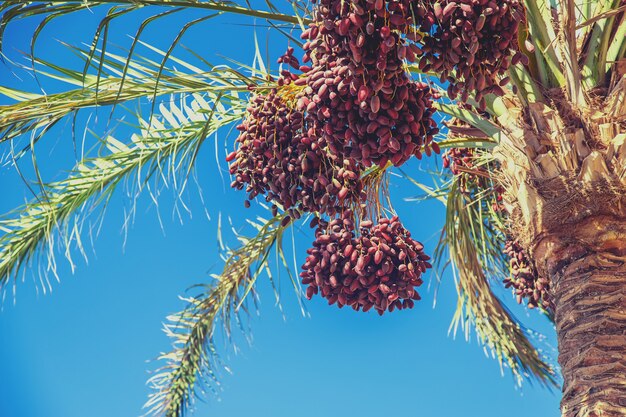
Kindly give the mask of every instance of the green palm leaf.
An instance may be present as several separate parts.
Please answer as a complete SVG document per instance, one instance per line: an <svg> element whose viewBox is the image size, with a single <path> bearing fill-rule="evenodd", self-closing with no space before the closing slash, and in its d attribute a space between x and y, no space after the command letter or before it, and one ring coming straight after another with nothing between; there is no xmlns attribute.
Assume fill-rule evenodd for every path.
<svg viewBox="0 0 626 417"><path fill-rule="evenodd" d="M257 278L265 270L271 278L268 258L274 248L284 261L282 240L285 229L282 223L286 213L267 220L260 218L255 222L249 222L257 231L257 235L252 238L238 236L241 246L235 249L228 249L225 258L225 265L221 274L212 276L217 281L212 285L203 286L204 290L199 296L185 299L189 306L182 312L168 317L164 330L169 337L173 339L173 350L158 357L166 364L149 380L149 384L154 391L150 396L145 406L150 414L171 417L182 417L193 402L196 391L202 387L214 388L218 383L215 373L217 357L214 341L217 323L221 322L225 334L230 337L232 318L238 319L238 312L246 297L251 294Z"/></svg>
<svg viewBox="0 0 626 417"><path fill-rule="evenodd" d="M192 99L179 108L172 104L169 109L165 105L160 106L161 116L152 118L151 124L140 118L141 133L133 135L130 141L124 143L110 136L104 139L105 153L99 156L85 159L63 180L42 185L43 191L33 202L0 219L0 229L4 233L0 238L0 288L5 287L11 277L24 266L43 248L54 249L56 232L60 232L62 246L67 247L74 243L81 247L80 233L87 215L106 203L118 185L125 182L135 186L134 192L135 196L144 189L147 182L154 176L164 179L175 179L177 175L185 177L178 184L183 187L195 161L198 149L207 137L220 128L239 120L246 106L239 96L222 91L213 92L209 91L205 95L193 94ZM55 272L54 256L50 255L48 259L48 270ZM66 250L66 255L71 262L70 250Z"/></svg>
<svg viewBox="0 0 626 417"><path fill-rule="evenodd" d="M38 36L45 26L56 18L87 9L91 10L98 7L111 7L107 15L99 24L93 42L94 47L105 33L112 20L124 14L146 7L152 6L155 11L154 15L146 20L145 24L151 23L157 17L163 17L163 8L174 10L182 8L221 13L229 13L264 19L273 22L298 25L308 21L304 16L307 12L300 4L294 2L295 15L282 13L268 1L269 10L258 10L248 4L242 5L229 1L163 0L105 0L93 1L77 0L71 1L57 0L35 1L5 0L0 6L0 52L3 44L4 33L9 24L19 19L36 16L42 19L34 33L31 46L33 50Z"/></svg>
<svg viewBox="0 0 626 417"><path fill-rule="evenodd" d="M59 93L42 95L25 92L0 85L0 93L17 101L15 104L0 106L0 142L13 139L29 133L45 131L64 118L82 109L111 106L113 107L126 102L148 98L154 100L158 97L174 94L187 94L207 91L220 92L246 91L247 85L263 81L253 76L247 76L227 66L212 66L206 71L183 61L170 54L166 58L182 66L184 70L177 70L164 64L166 53L145 43L140 43L146 48L162 56L164 61L158 62L136 53L130 62L126 57L109 52L96 59L91 59L91 65L98 68L98 75L89 74L63 67L39 58L33 58L37 66L36 74L60 81L78 88ZM81 48L69 47L88 63L89 51Z"/></svg>
<svg viewBox="0 0 626 417"><path fill-rule="evenodd" d="M522 325L518 322L494 294L490 287L488 276L505 277L502 258L502 244L501 235L498 229L484 221L483 206L479 200L472 201L458 189L458 181L452 181L446 200L446 221L440 242L435 255L435 259L449 259L457 280L458 299L456 312L451 327L454 333L459 326L464 329L467 338L471 327L475 328L480 341L490 349L501 364L509 367L520 383L524 377L536 379L547 385L555 385L554 369L546 363L529 340Z"/></svg>

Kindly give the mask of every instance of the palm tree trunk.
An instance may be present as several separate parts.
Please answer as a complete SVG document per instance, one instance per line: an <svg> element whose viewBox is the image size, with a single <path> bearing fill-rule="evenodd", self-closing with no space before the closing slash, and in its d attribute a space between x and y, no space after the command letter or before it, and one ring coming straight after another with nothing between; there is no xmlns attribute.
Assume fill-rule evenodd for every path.
<svg viewBox="0 0 626 417"><path fill-rule="evenodd" d="M563 417L626 417L626 218L609 216L596 216L559 232L543 237L534 248L542 272L550 276L553 287L556 308L555 317L559 347L559 360L564 380L561 408Z"/></svg>

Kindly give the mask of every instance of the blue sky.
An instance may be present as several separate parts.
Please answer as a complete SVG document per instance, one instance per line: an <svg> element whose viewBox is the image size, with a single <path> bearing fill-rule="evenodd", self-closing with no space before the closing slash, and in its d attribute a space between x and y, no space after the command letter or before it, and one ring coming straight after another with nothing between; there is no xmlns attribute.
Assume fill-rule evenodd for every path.
<svg viewBox="0 0 626 417"><path fill-rule="evenodd" d="M59 283L53 281L51 295L37 290L35 268L28 269L17 285L16 303L6 299L0 317L0 417L137 417L149 391L145 382L156 365L152 360L170 345L160 326L166 316L185 307L178 297L194 284L210 282L209 274L221 268L217 247L217 218L230 216L235 228L244 227L245 217L264 213L258 206L245 210L242 196L220 179L212 140L200 151L197 167L198 181L203 190L209 219L193 187L184 198L193 215L184 214L182 223L174 214L175 197L167 190L162 194L158 212L147 195L139 199L137 213L126 240L123 230L124 211L129 205L122 191L116 194L107 209L99 235L88 248L88 263L77 256L75 273L59 255ZM222 371L219 399L209 394L194 415L230 417L249 416L293 417L358 415L366 417L395 413L421 417L494 416L558 416L559 394L528 384L518 389L506 369L502 377L497 361L487 358L473 336L468 344L460 333L455 339L447 332L457 299L452 276L445 274L433 309L434 285L421 287L423 300L412 310L377 316L329 307L320 297L306 303L309 316L302 317L284 271L280 294L283 313L276 306L274 294L264 276L259 281L260 307L248 322L254 340L250 346L236 334L237 350L225 342L218 342L222 356L232 373ZM190 29L182 43L212 62L222 62L224 55L248 64L252 61L254 33L249 19L223 15ZM53 21L41 36L36 50L43 57L76 69L83 68L58 41L74 44L90 43L103 9ZM409 230L432 252L444 218L440 202L414 203L403 200L420 193L408 183L394 177L391 189L395 208ZM46 182L62 178L75 162L69 124L60 124L36 148L37 161ZM0 166L0 210L5 213L32 197L14 166ZM161 48L168 46L184 22L201 14L188 11L147 28L143 39ZM17 62L26 62L19 52L26 50L36 21L28 20L8 27L4 51ZM111 26L110 43L126 47L146 12L140 10L121 19ZM550 351L556 344L552 328L542 317L509 303L515 314L547 337L543 347ZM37 84L25 73L0 64L0 84L37 92ZM286 47L282 35L257 28L260 43L275 59ZM313 234L306 227L294 231L297 265L301 264ZM87 122L97 132L103 127L109 112L101 110ZM26 178L33 179L32 158L24 157L19 164ZM60 91L68 86L42 79L46 92ZM114 133L118 139L128 139L131 130L121 124ZM232 148L233 137L219 136L220 158L224 140ZM420 164L413 160L406 169L416 175ZM84 111L78 119L84 126L90 113ZM421 168L434 168L431 161L422 163ZM512 301L505 289L497 292Z"/></svg>

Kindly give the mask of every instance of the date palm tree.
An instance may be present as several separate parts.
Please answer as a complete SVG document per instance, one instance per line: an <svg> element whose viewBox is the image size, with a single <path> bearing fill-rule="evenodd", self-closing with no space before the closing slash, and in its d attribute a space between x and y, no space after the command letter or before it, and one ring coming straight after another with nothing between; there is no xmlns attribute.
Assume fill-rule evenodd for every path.
<svg viewBox="0 0 626 417"><path fill-rule="evenodd" d="M515 289L515 295L554 322L559 342L559 361L563 378L562 417L626 416L626 42L626 2L618 0L529 0L504 2L431 0L421 2L434 11L430 30L413 29L414 58L404 64L413 77L432 81L441 132L435 145L423 145L422 152L444 149L444 166L452 166L452 173L441 172L434 185L418 183L409 173L384 163L362 171L364 184L375 184L377 199L388 200L385 176L393 169L445 206L446 220L434 258L439 268L451 267L456 273L459 299L453 325L474 326L482 342L520 379L535 379L546 385L555 384L556 375L530 341L526 331L493 292L494 276ZM225 13L249 17L251 25L264 20L291 45L303 47L298 35L316 20L316 5L303 2L275 5L268 0L257 8L247 3L187 0L11 1L0 2L0 47L4 32L19 18L36 18L40 23L32 34L32 71L39 77L51 76L72 86L63 92L42 95L0 85L0 92L15 102L0 107L0 141L16 160L32 152L55 124L99 107L115 108L132 102L147 103L148 113L136 110L136 132L129 138L102 137L103 149L82 159L65 179L49 183L39 182L37 198L0 218L0 287L5 291L19 272L44 257L54 273L54 247L60 242L70 260L72 247L82 248L81 235L85 219L102 207L121 184L129 185L132 197L146 190L155 197L153 182L168 181L179 192L188 186L198 151L216 131L228 130L246 116L250 91L286 91L294 85L276 82L280 74L266 68L259 47L252 65L212 65L196 55L203 69L176 57L174 51L187 30ZM181 417L192 404L198 384L212 386L216 356L212 339L218 324L229 330L262 274L272 277L268 256L275 251L288 267L282 248L283 233L296 222L295 211L277 209L269 216L251 221L258 234L251 237L239 236L240 247L224 249L224 270L196 296L188 299L188 308L168 318L166 331L173 341L173 350L161 356L164 366L149 380L154 390L146 405L152 414ZM458 49L459 44L478 40L444 38L432 46L437 33L458 33L454 14L485 10L468 30L480 31L496 10L512 6L518 7L516 39L510 38L513 60L500 52L488 59L498 68L487 88L481 88L489 74L454 71L481 56L480 51ZM40 58L35 52L36 39L49 22L86 9L106 11L88 48L71 47L85 62L80 72ZM171 46L164 52L140 40L147 26L185 10L194 10L198 17L185 24ZM111 53L106 37L112 21L142 9L151 15L136 26L131 48L122 55ZM157 55L158 61L139 54L142 49ZM457 42L454 48L446 51L443 41ZM491 38L506 39L506 33L490 33Z"/></svg>

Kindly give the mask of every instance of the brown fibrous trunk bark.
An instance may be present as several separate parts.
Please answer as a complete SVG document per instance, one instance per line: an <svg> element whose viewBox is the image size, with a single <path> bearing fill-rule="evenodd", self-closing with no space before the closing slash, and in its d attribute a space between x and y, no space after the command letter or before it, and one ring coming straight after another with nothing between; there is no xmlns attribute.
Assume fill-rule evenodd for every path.
<svg viewBox="0 0 626 417"><path fill-rule="evenodd" d="M626 218L611 216L594 216L563 230L540 236L535 240L534 253L538 268L551 279L555 304L555 318L559 347L559 361L564 381L561 405L562 417L626 417Z"/></svg>

